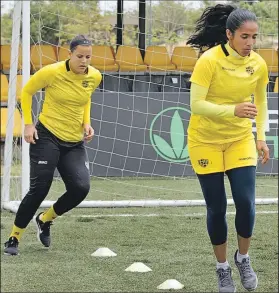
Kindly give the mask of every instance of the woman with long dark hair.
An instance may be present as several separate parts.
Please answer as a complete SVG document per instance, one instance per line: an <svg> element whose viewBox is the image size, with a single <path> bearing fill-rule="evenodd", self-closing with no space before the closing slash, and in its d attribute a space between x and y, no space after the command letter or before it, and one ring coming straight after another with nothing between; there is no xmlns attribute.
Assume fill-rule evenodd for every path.
<svg viewBox="0 0 279 293"><path fill-rule="evenodd" d="M252 268L248 251L255 221L255 191L256 169L258 155L264 165L269 159L269 151L265 139L265 125L267 117L267 97L268 71L265 61L252 50L258 34L258 27L256 15L248 10L238 9L230 5L219 4L205 9L198 22L194 33L186 43L201 50L208 48L200 57L197 62L191 77L191 109L192 113L188 130L188 141L189 153L192 165L198 177L206 203L207 211L207 228L217 261L217 271L219 292L235 292L236 288L232 278L231 269L227 259L227 229L226 214L227 202L224 181L224 173L228 177L236 210L235 223L238 242L238 247L234 256L234 261L239 271L243 287L248 290L254 290L257 286L258 281L257 276ZM252 130L252 122L255 118L257 131L256 142Z"/></svg>

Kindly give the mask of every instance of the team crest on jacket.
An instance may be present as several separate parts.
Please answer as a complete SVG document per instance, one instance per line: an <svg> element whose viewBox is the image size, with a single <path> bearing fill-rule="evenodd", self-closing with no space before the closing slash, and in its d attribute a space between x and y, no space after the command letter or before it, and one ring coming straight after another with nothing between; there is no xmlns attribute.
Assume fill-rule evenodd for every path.
<svg viewBox="0 0 279 293"><path fill-rule="evenodd" d="M250 66L246 67L246 72L251 75L253 75L254 71L254 68Z"/></svg>
<svg viewBox="0 0 279 293"><path fill-rule="evenodd" d="M82 86L85 88L89 87L88 86L88 81L87 80L83 80L82 82Z"/></svg>
<svg viewBox="0 0 279 293"><path fill-rule="evenodd" d="M208 165L209 161L208 159L202 159L198 160L199 165L202 167L206 167Z"/></svg>

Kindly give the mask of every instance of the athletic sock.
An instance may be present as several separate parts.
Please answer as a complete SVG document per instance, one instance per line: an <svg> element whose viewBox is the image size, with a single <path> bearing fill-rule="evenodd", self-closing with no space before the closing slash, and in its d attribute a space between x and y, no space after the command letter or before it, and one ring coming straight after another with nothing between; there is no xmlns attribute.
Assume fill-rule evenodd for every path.
<svg viewBox="0 0 279 293"><path fill-rule="evenodd" d="M20 239L26 228L22 228L24 229L18 227L15 225L13 225L12 231L10 235L10 237L14 237L17 238L18 241L20 241Z"/></svg>
<svg viewBox="0 0 279 293"><path fill-rule="evenodd" d="M229 266L229 265L228 261L226 261L222 263L217 262L216 269L217 267L217 270L221 268L223 269L227 269Z"/></svg>
<svg viewBox="0 0 279 293"><path fill-rule="evenodd" d="M46 211L42 214L40 216L40 220L43 222L47 222L52 221L57 217L59 216L55 213L55 212L53 208L53 206L51 207Z"/></svg>
<svg viewBox="0 0 279 293"><path fill-rule="evenodd" d="M238 250L237 252L237 256L236 259L237 257L237 262L240 262L241 263L244 258L248 258L250 256L247 254L243 254L245 255L240 254Z"/></svg>

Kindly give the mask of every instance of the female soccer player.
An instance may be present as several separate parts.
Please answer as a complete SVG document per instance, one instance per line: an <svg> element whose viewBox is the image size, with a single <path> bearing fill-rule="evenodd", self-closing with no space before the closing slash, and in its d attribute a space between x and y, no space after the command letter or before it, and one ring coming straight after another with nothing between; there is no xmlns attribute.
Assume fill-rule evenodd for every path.
<svg viewBox="0 0 279 293"><path fill-rule="evenodd" d="M90 141L93 137L94 131L90 124L90 117L91 95L99 85L102 77L99 71L89 65L91 60L92 52L92 42L83 35L78 35L70 42L70 56L68 60L46 66L35 73L26 84L22 90L21 103L25 123L24 136L25 140L30 144L30 189L20 204L9 239L5 244L4 253L10 255L17 255L20 238L42 202L47 195L53 180L54 171L56 166L65 184L66 191L54 204L51 208L37 215L34 220L38 229L38 238L45 247L50 247L50 226L55 218L71 210L84 200L90 189L89 169L84 145L84 141ZM33 94L45 87L45 100L36 127L33 123L31 112Z"/></svg>
<svg viewBox="0 0 279 293"><path fill-rule="evenodd" d="M239 271L243 287L248 290L256 289L258 281L257 277L251 266L248 251L253 230L255 215L255 183L257 159L257 151L264 165L269 159L269 150L265 141L265 124L267 117L267 96L266 91L268 80L268 71L264 60L252 50L258 34L258 26L256 17L251 11L236 9L232 6L219 4L214 7L207 8L199 19L194 33L189 39L187 43L194 47L201 49L205 47L210 48L198 59L191 78L191 90L190 94L192 114L188 130L188 145L191 162L199 180L206 203L207 209L207 228L217 261L217 271L219 292L235 292L236 288L231 275L231 269L227 259L227 234L226 211L227 203L224 182L224 174L228 176L236 209L235 225L238 241L238 246L234 258L235 263ZM255 117L257 132L256 144L252 132L252 121Z"/></svg>

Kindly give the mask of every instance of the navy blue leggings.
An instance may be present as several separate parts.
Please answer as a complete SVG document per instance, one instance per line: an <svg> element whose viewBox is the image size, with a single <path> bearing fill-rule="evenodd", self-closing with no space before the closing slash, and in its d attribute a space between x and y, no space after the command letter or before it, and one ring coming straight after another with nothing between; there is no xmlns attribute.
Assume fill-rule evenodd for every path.
<svg viewBox="0 0 279 293"><path fill-rule="evenodd" d="M244 238L248 238L252 236L255 219L255 187L256 167L252 166L242 167L229 170L226 173L230 182L232 194L236 209L235 223L235 227L238 235ZM205 174L203 175L197 174L207 206L207 227L211 242L214 245L221 245L227 241L227 227L226 216L227 202L224 183L224 172L219 173Z"/></svg>

